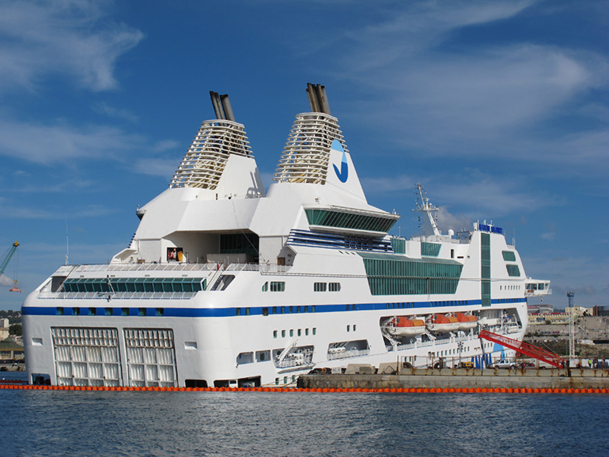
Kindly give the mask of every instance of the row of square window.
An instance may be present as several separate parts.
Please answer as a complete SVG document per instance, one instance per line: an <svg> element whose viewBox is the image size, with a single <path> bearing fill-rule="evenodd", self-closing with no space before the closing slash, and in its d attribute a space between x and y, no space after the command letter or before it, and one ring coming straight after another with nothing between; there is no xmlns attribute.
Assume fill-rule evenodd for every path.
<svg viewBox="0 0 609 457"><path fill-rule="evenodd" d="M88 310L88 315L96 316L97 315L103 315L107 316L118 315L118 313L114 313L115 308L98 308L92 307L83 309ZM77 316L82 314L87 315L87 312L83 313L80 307L71 308L57 307L56 311L58 315L65 315L67 310L72 310L71 314ZM137 316L147 316L147 308L137 308ZM130 308L121 308L121 316L130 316ZM155 316L164 316L164 308L155 308Z"/></svg>
<svg viewBox="0 0 609 457"><path fill-rule="evenodd" d="M326 292L327 289L331 292L339 292L341 289L341 284L336 282L336 283L332 282L328 284L329 283L321 282L318 282L314 283L314 292Z"/></svg>
<svg viewBox="0 0 609 457"><path fill-rule="evenodd" d="M514 285L504 286L500 285L500 290L520 290L521 286L519 285Z"/></svg>
<svg viewBox="0 0 609 457"><path fill-rule="evenodd" d="M315 282L314 285L314 292L326 292L327 290L331 292L339 292L341 289L341 284L336 282L327 283L323 282ZM285 282L281 281L275 281L273 282L265 282L263 285L261 290L264 292L270 291L273 292L281 292L285 291Z"/></svg>
<svg viewBox="0 0 609 457"><path fill-rule="evenodd" d="M285 282L281 281L273 281L271 282L270 283L270 289L269 286L269 282L265 282L262 287L262 291L265 292L270 290L272 292L281 292L285 291Z"/></svg>
<svg viewBox="0 0 609 457"><path fill-rule="evenodd" d="M271 307L273 308L265 307L262 308L262 316L268 316L270 312L272 314L280 314L303 313L309 313L307 312L316 313L316 308L314 304L310 306L306 305L304 306L289 306ZM245 315L251 315L251 308L236 308L236 316Z"/></svg>
<svg viewBox="0 0 609 457"><path fill-rule="evenodd" d="M274 330L273 332L273 336L274 338L278 338L278 330ZM281 330L281 337L284 338L286 337L286 330ZM297 335L298 337L302 336L302 329L297 329ZM304 335L307 336L309 335L309 328L305 328L304 331ZM289 332L289 336L292 337L294 336L294 329L290 329ZM316 335L316 328L312 328L312 335Z"/></svg>

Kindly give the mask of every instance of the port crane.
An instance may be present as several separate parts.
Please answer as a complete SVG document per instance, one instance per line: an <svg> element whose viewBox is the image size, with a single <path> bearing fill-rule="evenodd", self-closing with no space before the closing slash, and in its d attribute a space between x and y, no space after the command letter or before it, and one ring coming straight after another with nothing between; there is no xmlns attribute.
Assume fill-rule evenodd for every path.
<svg viewBox="0 0 609 457"><path fill-rule="evenodd" d="M16 240L7 251L0 258L0 276L4 274L5 269L19 246L19 244ZM22 292L17 286L17 280L14 280L14 287L8 290L11 292Z"/></svg>
<svg viewBox="0 0 609 457"><path fill-rule="evenodd" d="M496 343L520 353L547 363L557 368L565 367L565 360L556 354L536 346L501 335L489 332L485 330L481 330L479 334L479 338Z"/></svg>

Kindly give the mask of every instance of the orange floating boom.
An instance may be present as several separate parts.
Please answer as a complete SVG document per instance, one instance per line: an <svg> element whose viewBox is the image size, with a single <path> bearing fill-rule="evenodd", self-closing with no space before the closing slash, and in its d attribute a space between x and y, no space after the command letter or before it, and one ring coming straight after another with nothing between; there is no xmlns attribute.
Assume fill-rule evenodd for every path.
<svg viewBox="0 0 609 457"><path fill-rule="evenodd" d="M501 345L509 349L512 349L527 356L534 358L549 364L557 368L565 367L565 360L556 354L533 345L509 338L505 336L492 333L485 330L481 330L478 337Z"/></svg>

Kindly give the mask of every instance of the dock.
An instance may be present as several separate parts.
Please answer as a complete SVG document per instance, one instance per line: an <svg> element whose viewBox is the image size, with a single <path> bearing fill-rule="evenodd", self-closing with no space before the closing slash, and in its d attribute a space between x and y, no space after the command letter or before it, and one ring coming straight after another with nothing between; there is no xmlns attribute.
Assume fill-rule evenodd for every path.
<svg viewBox="0 0 609 457"><path fill-rule="evenodd" d="M369 390L392 389L568 389L576 390L589 389L609 389L609 369L539 369L535 368L515 369L459 369L405 368L387 375L392 367L381 367L378 371L369 366L349 366L345 374L310 374L299 377L298 387L306 389L364 389Z"/></svg>

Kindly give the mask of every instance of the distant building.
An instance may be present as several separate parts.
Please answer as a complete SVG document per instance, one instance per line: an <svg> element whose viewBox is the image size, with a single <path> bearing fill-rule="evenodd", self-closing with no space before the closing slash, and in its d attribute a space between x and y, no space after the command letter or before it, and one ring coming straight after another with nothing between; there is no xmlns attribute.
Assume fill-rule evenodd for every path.
<svg viewBox="0 0 609 457"><path fill-rule="evenodd" d="M0 321L0 328L9 328L9 319L5 318L1 318Z"/></svg>
<svg viewBox="0 0 609 457"><path fill-rule="evenodd" d="M552 305L546 304L539 304L535 305L528 305L528 314L550 314L554 313L554 309Z"/></svg>
<svg viewBox="0 0 609 457"><path fill-rule="evenodd" d="M24 359L24 347L18 344L11 340L0 341L0 359Z"/></svg>
<svg viewBox="0 0 609 457"><path fill-rule="evenodd" d="M538 313L529 313L529 325L543 325L547 324L556 325L563 325L569 322L570 315L566 313L546 313L542 314Z"/></svg>

